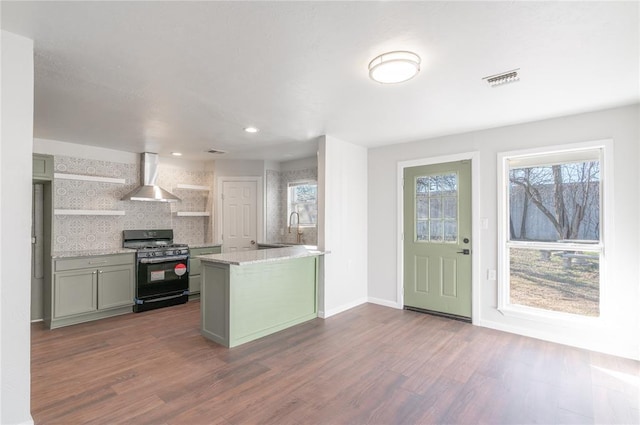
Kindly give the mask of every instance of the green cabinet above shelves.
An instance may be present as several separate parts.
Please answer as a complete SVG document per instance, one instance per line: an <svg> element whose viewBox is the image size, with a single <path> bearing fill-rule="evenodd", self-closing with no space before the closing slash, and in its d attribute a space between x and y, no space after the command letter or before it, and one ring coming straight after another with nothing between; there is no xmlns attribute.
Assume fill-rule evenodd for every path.
<svg viewBox="0 0 640 425"><path fill-rule="evenodd" d="M42 180L49 181L53 180L54 174L54 157L50 155L38 154L33 154L32 158L33 164L32 174L34 180Z"/></svg>

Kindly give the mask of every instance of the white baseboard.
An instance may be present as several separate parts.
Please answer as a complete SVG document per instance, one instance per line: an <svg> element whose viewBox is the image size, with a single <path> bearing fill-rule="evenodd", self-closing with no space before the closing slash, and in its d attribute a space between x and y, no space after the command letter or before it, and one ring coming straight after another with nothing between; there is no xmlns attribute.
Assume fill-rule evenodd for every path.
<svg viewBox="0 0 640 425"><path fill-rule="evenodd" d="M41 318L39 319L35 319L31 320L31 323L43 322L43 319Z"/></svg>
<svg viewBox="0 0 640 425"><path fill-rule="evenodd" d="M326 311L319 311L318 316L322 318L327 318L345 311L365 303L367 302L367 298L365 297L337 307Z"/></svg>
<svg viewBox="0 0 640 425"><path fill-rule="evenodd" d="M404 307L403 306L394 301L384 300L386 299L381 299L373 297L367 297L367 302L379 305L393 308L397 309L401 309Z"/></svg>

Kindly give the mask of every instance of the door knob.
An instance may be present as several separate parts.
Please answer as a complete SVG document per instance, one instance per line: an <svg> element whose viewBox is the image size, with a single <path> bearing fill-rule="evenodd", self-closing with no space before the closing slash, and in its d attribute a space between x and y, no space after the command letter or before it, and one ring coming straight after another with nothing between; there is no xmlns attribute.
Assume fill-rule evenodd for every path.
<svg viewBox="0 0 640 425"><path fill-rule="evenodd" d="M464 255L468 255L470 254L470 250L468 249L464 249L461 251L456 252Z"/></svg>
<svg viewBox="0 0 640 425"><path fill-rule="evenodd" d="M252 240L250 241L251 245L255 245L256 243L256 241L254 240Z"/></svg>

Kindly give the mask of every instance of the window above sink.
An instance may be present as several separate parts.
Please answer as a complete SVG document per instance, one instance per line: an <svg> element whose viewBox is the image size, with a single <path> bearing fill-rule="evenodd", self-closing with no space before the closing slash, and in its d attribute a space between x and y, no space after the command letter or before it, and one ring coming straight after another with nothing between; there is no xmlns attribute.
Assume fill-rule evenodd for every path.
<svg viewBox="0 0 640 425"><path fill-rule="evenodd" d="M287 219L294 213L298 214L300 227L315 227L317 224L317 181L313 180L305 180L303 181L288 182L287 187Z"/></svg>

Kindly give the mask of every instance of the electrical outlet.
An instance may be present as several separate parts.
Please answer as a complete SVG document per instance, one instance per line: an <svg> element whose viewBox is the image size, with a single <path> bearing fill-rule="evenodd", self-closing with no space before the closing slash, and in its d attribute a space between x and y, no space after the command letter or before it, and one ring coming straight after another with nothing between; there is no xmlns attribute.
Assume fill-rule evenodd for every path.
<svg viewBox="0 0 640 425"><path fill-rule="evenodd" d="M496 270L490 269L488 270L487 271L487 279L490 281L495 281L497 278Z"/></svg>

